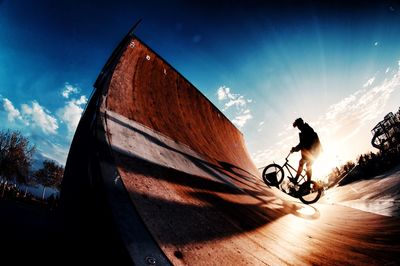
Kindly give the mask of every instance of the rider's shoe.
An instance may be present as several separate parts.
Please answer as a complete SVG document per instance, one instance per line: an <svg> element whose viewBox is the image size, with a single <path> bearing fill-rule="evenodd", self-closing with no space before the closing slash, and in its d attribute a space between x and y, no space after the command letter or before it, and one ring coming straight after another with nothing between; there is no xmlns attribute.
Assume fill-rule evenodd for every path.
<svg viewBox="0 0 400 266"><path fill-rule="evenodd" d="M303 194L306 195L307 195L313 192L314 187L312 183L310 184L303 189Z"/></svg>

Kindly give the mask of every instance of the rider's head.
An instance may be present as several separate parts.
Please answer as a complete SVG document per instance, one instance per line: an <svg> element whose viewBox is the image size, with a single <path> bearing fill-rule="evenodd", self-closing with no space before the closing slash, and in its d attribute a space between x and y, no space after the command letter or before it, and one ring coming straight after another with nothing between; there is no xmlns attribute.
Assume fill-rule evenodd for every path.
<svg viewBox="0 0 400 266"><path fill-rule="evenodd" d="M294 121L293 126L293 127L297 127L300 128L303 124L304 126L304 122L302 118L298 118Z"/></svg>

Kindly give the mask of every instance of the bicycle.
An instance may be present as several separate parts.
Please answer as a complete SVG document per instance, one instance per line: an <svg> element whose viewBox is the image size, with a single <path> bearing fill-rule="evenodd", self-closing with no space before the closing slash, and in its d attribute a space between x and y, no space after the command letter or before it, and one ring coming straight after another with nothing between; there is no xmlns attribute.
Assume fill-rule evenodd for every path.
<svg viewBox="0 0 400 266"><path fill-rule="evenodd" d="M322 195L323 189L317 182L311 180L307 181L305 170L303 172L299 177L296 182L295 177L292 172L298 172L295 168L289 164L289 159L288 159L291 154L291 151L285 159L285 163L281 166L275 163L269 165L265 167L262 173L262 177L264 182L269 186L274 186L286 193L296 198L299 198L303 203L307 204L311 204L317 202ZM291 177L287 176L288 181L283 182L285 175L284 168L286 168L289 173Z"/></svg>

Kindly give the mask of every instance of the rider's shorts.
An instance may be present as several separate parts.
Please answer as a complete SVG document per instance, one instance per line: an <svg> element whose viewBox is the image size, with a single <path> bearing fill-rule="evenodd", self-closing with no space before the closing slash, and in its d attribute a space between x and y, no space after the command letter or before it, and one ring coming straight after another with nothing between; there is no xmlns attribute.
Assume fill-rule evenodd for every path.
<svg viewBox="0 0 400 266"><path fill-rule="evenodd" d="M301 160L303 164L306 163L312 164L313 162L316 158L310 150L302 150L301 153Z"/></svg>

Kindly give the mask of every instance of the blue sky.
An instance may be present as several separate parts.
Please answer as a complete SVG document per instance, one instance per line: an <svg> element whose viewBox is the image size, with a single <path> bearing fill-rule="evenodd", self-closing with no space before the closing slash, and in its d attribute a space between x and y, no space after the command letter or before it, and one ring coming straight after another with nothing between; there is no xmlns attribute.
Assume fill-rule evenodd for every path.
<svg viewBox="0 0 400 266"><path fill-rule="evenodd" d="M370 130L389 111L397 111L399 105L400 5L393 1L380 1L365 3L361 1L345 1L327 4L313 1L277 1L271 4L264 1L111 1L58 1L0 0L0 129L18 129L31 138L42 156L64 163L77 122L92 91L92 85L105 62L115 47L136 20L144 18L136 34L196 86L240 128L244 135L251 155L258 166L281 160L298 140L297 130L291 127L293 120L301 116L319 133L325 149L325 158L321 158L321 164L338 163L355 158L358 154L373 149L370 144L371 135Z"/></svg>

